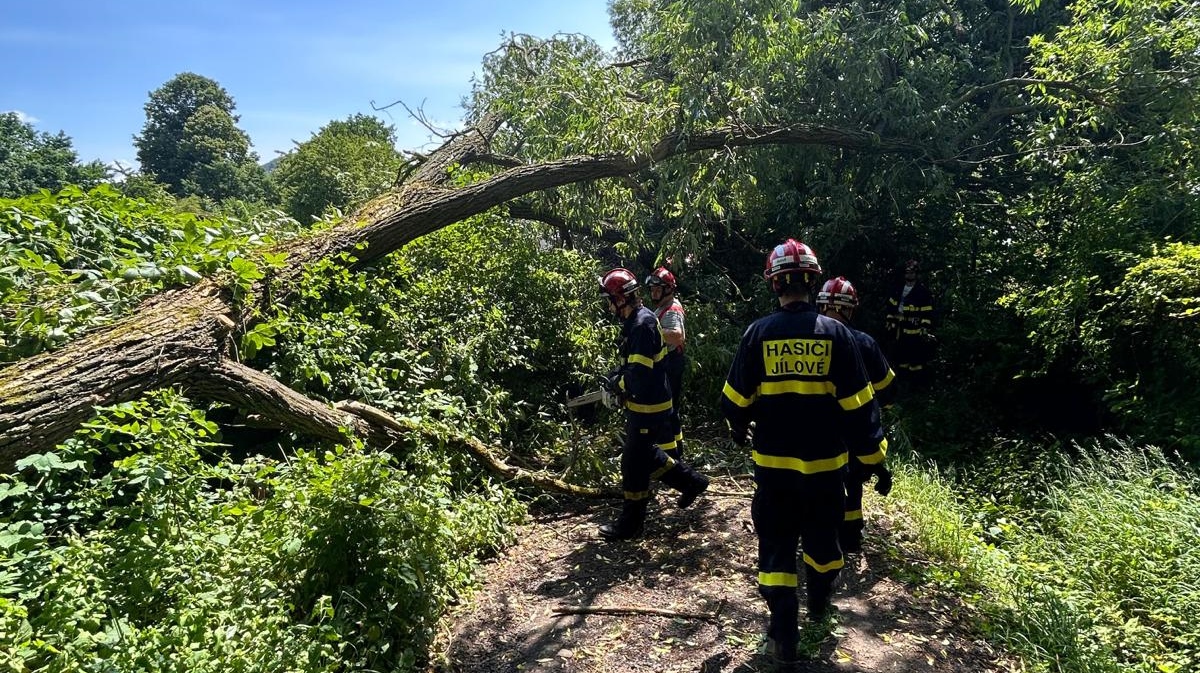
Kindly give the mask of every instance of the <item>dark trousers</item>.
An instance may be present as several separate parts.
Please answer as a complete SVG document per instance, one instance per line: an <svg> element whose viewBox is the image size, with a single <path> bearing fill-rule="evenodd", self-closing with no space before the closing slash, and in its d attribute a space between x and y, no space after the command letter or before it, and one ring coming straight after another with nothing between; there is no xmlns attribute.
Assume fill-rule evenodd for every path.
<svg viewBox="0 0 1200 673"><path fill-rule="evenodd" d="M844 470L845 511L839 532L839 542L843 551L858 551L861 547L864 522L862 508L862 503L864 487L864 480L862 475L852 470Z"/></svg>
<svg viewBox="0 0 1200 673"><path fill-rule="evenodd" d="M809 615L824 609L832 595L834 581L844 563L838 540L838 528L844 517L844 485L841 471L808 475L794 474L768 481L760 477L752 505L752 517L758 538L759 592L766 601L770 614L768 636L785 648L794 647L798 641L798 572L797 547L803 551Z"/></svg>
<svg viewBox="0 0 1200 673"><path fill-rule="evenodd" d="M681 492L704 479L687 465L667 455L659 446L670 436L670 423L665 421L656 428L647 429L634 427L630 422L626 426L626 436L621 463L623 498L622 521L623 525L639 524L644 520L650 496L650 481L659 480L668 486Z"/></svg>
<svg viewBox="0 0 1200 673"><path fill-rule="evenodd" d="M670 423L670 439L659 446L670 456L677 460L681 459L683 454L683 436L681 418L682 384L683 373L685 368L685 360L683 354L678 351L672 349L668 354L665 361L668 383L672 397L672 407Z"/></svg>
<svg viewBox="0 0 1200 673"><path fill-rule="evenodd" d="M924 338L919 334L907 334L901 333L895 343L892 356L890 359L898 374L919 372L923 370L928 359L928 348Z"/></svg>

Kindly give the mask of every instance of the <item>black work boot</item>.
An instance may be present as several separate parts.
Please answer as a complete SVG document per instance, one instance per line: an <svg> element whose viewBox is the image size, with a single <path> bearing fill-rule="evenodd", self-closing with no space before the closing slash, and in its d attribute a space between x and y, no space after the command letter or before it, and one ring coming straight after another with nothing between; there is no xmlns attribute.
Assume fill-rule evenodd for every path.
<svg viewBox="0 0 1200 673"><path fill-rule="evenodd" d="M840 546L843 554L855 554L862 552L862 538L861 534L856 535L852 534L848 534L840 539Z"/></svg>
<svg viewBox="0 0 1200 673"><path fill-rule="evenodd" d="M690 474L693 478L690 481L682 490L677 502L677 506L681 509L689 507L709 486L710 481L707 477L688 468Z"/></svg>
<svg viewBox="0 0 1200 673"><path fill-rule="evenodd" d="M680 462L671 467L667 472L660 477L661 481L670 487L681 492L676 504L680 509L689 507L709 486L709 479L684 463Z"/></svg>
<svg viewBox="0 0 1200 673"><path fill-rule="evenodd" d="M847 521L842 523L839 530L839 544L843 553L858 553L862 551L863 531L863 523L861 519L857 520Z"/></svg>
<svg viewBox="0 0 1200 673"><path fill-rule="evenodd" d="M810 593L807 602L807 616L810 621L815 622L820 622L834 615L836 610L832 603L832 590L823 591L817 590Z"/></svg>
<svg viewBox="0 0 1200 673"><path fill-rule="evenodd" d="M649 504L648 498L641 500L624 500L622 511L615 523L604 524L599 527L599 534L606 539L617 540L631 540L640 537L643 532L647 508Z"/></svg>
<svg viewBox="0 0 1200 673"><path fill-rule="evenodd" d="M787 670L796 664L799 660L796 643L782 643L768 636L766 642L765 653L772 663Z"/></svg>

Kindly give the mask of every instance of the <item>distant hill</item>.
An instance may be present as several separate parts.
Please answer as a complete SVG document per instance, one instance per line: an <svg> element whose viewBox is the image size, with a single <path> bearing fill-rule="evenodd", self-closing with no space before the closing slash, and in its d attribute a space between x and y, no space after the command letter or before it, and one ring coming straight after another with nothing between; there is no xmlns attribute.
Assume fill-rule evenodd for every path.
<svg viewBox="0 0 1200 673"><path fill-rule="evenodd" d="M277 167L280 161L284 155L280 155L261 165L264 171L268 174L272 173Z"/></svg>

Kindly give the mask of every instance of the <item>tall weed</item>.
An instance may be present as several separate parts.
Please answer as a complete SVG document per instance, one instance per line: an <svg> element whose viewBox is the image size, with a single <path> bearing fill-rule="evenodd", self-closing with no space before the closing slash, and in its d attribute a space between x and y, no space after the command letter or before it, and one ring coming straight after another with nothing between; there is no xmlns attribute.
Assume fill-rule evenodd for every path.
<svg viewBox="0 0 1200 673"><path fill-rule="evenodd" d="M984 494L969 492L934 469L907 462L897 467L897 489L883 504L910 543L935 561L926 577L953 587L983 611L989 633L1024 658L1031 670L1082 673L1117 671L1175 672L1198 669L1200 661L1200 575L1200 480L1191 470L1174 464L1155 448L1136 448L1127 442L1112 439L1076 449L1074 461L1047 465L1040 484L1030 479L1028 470L1014 470L1018 489L1043 489L1042 494L1004 494L1004 480L993 481L999 492ZM1006 509L994 503L1020 501L1024 508L1018 517L1005 516Z"/></svg>

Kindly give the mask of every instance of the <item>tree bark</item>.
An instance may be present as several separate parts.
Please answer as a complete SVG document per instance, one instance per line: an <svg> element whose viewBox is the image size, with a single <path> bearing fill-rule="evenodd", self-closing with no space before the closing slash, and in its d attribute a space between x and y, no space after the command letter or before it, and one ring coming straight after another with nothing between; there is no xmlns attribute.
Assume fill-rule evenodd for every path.
<svg viewBox="0 0 1200 673"><path fill-rule="evenodd" d="M207 279L192 287L168 291L147 300L131 315L72 342L60 350L37 355L0 369L0 468L8 470L21 457L56 446L93 415L93 407L133 400L150 390L178 384L213 399L222 399L284 419L290 427L324 437L342 418L330 409L319 409L266 384L270 377L238 367L226 359L233 326L250 324L256 310L288 299L308 264L349 252L360 265L377 260L419 237L532 192L574 183L629 175L674 155L719 148L790 144L827 145L863 151L925 155L922 147L885 140L872 133L806 125L719 128L686 136L673 133L661 139L644 155L579 156L508 168L478 183L458 188L446 187L451 167L490 161L489 141L502 120L487 116L475 128L453 137L391 191L371 201L331 231L286 242L279 249L288 253L286 264L255 287L258 304L235 306L219 280ZM356 421L351 426L372 441L389 441L390 435Z"/></svg>

